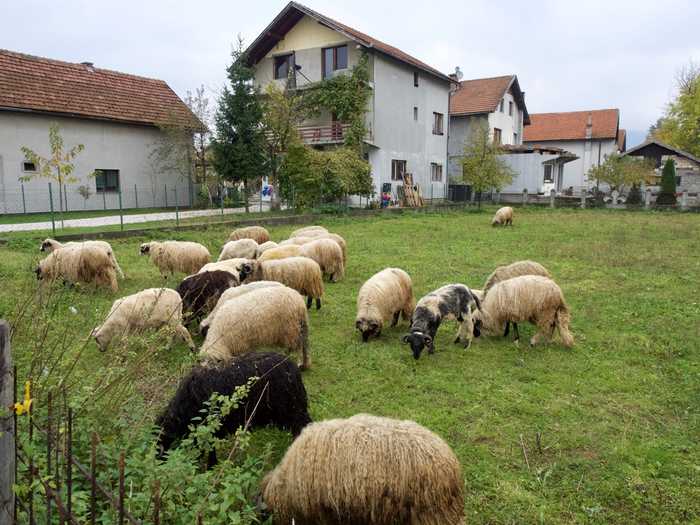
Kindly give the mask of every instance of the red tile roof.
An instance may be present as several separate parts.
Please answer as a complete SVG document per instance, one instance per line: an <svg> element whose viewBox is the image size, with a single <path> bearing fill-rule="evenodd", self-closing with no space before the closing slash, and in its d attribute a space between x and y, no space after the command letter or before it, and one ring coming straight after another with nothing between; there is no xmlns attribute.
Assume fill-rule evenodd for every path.
<svg viewBox="0 0 700 525"><path fill-rule="evenodd" d="M175 123L194 126L202 126L180 98L162 81L93 67L88 65L48 59L0 49L0 109L8 110L17 109L94 119L111 120L138 124L153 125L161 123Z"/></svg>
<svg viewBox="0 0 700 525"><path fill-rule="evenodd" d="M619 123L619 109L606 109L600 110L554 113L530 114L531 124L524 128L524 142L567 140L582 140L587 138L587 130L589 119L592 125L590 138L599 139L610 139L617 140Z"/></svg>
<svg viewBox="0 0 700 525"><path fill-rule="evenodd" d="M498 77L461 81L458 89L451 94L450 101L450 115L461 115L487 113L492 112L496 110L506 91L510 86L514 79L514 75L507 75Z"/></svg>

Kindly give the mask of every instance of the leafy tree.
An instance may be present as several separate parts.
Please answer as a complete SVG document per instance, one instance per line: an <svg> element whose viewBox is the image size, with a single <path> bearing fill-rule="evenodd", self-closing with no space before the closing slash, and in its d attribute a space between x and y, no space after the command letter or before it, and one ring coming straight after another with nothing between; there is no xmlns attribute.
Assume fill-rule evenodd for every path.
<svg viewBox="0 0 700 525"><path fill-rule="evenodd" d="M669 158L665 162L662 173L661 186L661 190L657 198L656 204L667 205L672 205L676 204L676 175L675 164L673 160Z"/></svg>
<svg viewBox="0 0 700 525"><path fill-rule="evenodd" d="M209 204L213 205L213 199L208 177L208 163L207 152L211 136L210 126L211 116L211 110L209 106L209 100L205 95L205 87L202 85L193 92L188 91L184 101L192 112L202 124L202 126L198 126L193 130L192 141L192 149L193 155L196 160L194 168L195 180L202 183L203 187L207 193Z"/></svg>
<svg viewBox="0 0 700 525"><path fill-rule="evenodd" d="M460 161L462 166L463 180L472 187L473 191L477 192L478 198L478 206L481 207L481 194L487 190L499 190L514 180L516 174L499 156L503 151L500 145L493 142L490 137L488 127L479 125L472 133L465 143L463 156Z"/></svg>
<svg viewBox="0 0 700 525"><path fill-rule="evenodd" d="M63 228L63 185L74 183L79 180L74 174L75 167L73 162L84 149L84 145L79 144L64 152L64 142L60 132L60 127L56 122L49 125L49 145L50 153L48 157L44 157L27 147L20 148L27 161L34 163L36 169L36 173L20 177L19 180L25 182L37 177L47 178L57 183L59 192L59 210ZM94 172L89 175L94 177Z"/></svg>
<svg viewBox="0 0 700 525"><path fill-rule="evenodd" d="M156 184L158 174L170 175L176 174L180 180L190 181L193 170L194 152L192 127L184 126L176 117L172 116L158 125L160 132L155 141L150 145L149 158L151 170L151 187L154 197L157 191Z"/></svg>
<svg viewBox="0 0 700 525"><path fill-rule="evenodd" d="M677 77L678 95L668 106L664 115L654 131L654 136L666 143L700 157L700 67L692 63L680 71Z"/></svg>
<svg viewBox="0 0 700 525"><path fill-rule="evenodd" d="M628 156L622 156L618 154L612 154L607 156L602 164L590 168L587 175L589 179L597 180L598 186L601 182L609 185L611 191L617 190L619 192L635 187L639 187L642 183L650 179L654 174L654 162L650 159L645 159L635 158Z"/></svg>
<svg viewBox="0 0 700 525"><path fill-rule="evenodd" d="M232 52L233 63L227 69L230 86L224 87L215 118L216 128L216 135L212 142L214 167L223 178L235 182L242 182L245 190L245 209L249 212L248 197L248 185L250 180L261 176L265 169L265 140L264 131L261 125L262 111L259 92L254 85L254 69L248 65L242 39L239 35L237 48Z"/></svg>

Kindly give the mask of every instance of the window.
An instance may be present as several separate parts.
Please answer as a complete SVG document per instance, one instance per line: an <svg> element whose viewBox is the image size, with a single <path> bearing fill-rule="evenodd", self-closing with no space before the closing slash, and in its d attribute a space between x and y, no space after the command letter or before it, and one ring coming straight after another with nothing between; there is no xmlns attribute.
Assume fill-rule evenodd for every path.
<svg viewBox="0 0 700 525"><path fill-rule="evenodd" d="M442 180L442 172L443 166L440 164L435 163L431 163L431 181L434 182L441 182Z"/></svg>
<svg viewBox="0 0 700 525"><path fill-rule="evenodd" d="M292 54L288 54L286 55L274 57L274 79L287 79L292 65Z"/></svg>
<svg viewBox="0 0 700 525"><path fill-rule="evenodd" d="M419 85L419 76L418 72L414 72L413 76L414 80L413 79L414 85L414 87L418 87Z"/></svg>
<svg viewBox="0 0 700 525"><path fill-rule="evenodd" d="M414 121L418 121L418 107L413 106L413 115Z"/></svg>
<svg viewBox="0 0 700 525"><path fill-rule="evenodd" d="M36 172L36 165L32 162L28 161L24 161L22 164L22 171L25 172Z"/></svg>
<svg viewBox="0 0 700 525"><path fill-rule="evenodd" d="M406 160L400 160L392 159L392 165L391 180L396 181L403 181L402 177L406 172Z"/></svg>
<svg viewBox="0 0 700 525"><path fill-rule="evenodd" d="M331 77L334 71L348 68L348 58L347 45L343 45L341 46L331 47L322 49L322 64L323 78L327 78Z"/></svg>
<svg viewBox="0 0 700 525"><path fill-rule="evenodd" d="M553 168L551 164L548 164L544 166L544 183L553 183Z"/></svg>
<svg viewBox="0 0 700 525"><path fill-rule="evenodd" d="M501 144L502 142L502 130L498 128L494 128L493 141L496 144Z"/></svg>
<svg viewBox="0 0 700 525"><path fill-rule="evenodd" d="M509 101L509 116L513 116L513 108L514 106L512 101Z"/></svg>
<svg viewBox="0 0 700 525"><path fill-rule="evenodd" d="M518 145L518 133L513 133L513 143L514 145Z"/></svg>
<svg viewBox="0 0 700 525"><path fill-rule="evenodd" d="M682 182L682 178L681 176L677 176L676 179L676 186L681 186Z"/></svg>
<svg viewBox="0 0 700 525"><path fill-rule="evenodd" d="M501 99L499 106L499 110L500 112L504 112L504 99Z"/></svg>
<svg viewBox="0 0 700 525"><path fill-rule="evenodd" d="M443 135L443 114L434 112L433 114L434 116L433 130L433 134L438 135Z"/></svg>
<svg viewBox="0 0 700 525"><path fill-rule="evenodd" d="M96 181L96 192L100 193L107 192L119 192L119 170L109 169L98 169L96 172L95 183Z"/></svg>

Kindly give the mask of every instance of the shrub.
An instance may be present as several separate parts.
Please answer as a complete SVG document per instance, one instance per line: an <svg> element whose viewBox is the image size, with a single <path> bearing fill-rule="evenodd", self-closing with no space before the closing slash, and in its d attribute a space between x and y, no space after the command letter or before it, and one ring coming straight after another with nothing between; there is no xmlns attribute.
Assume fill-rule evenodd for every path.
<svg viewBox="0 0 700 525"><path fill-rule="evenodd" d="M657 198L656 205L676 205L676 175L675 164L673 160L669 158L665 163L663 169L661 183L661 191Z"/></svg>

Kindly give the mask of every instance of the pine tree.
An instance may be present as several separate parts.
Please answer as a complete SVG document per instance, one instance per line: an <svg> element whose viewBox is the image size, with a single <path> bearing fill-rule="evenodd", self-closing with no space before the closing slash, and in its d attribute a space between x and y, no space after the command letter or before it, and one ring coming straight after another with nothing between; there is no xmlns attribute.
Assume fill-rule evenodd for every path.
<svg viewBox="0 0 700 525"><path fill-rule="evenodd" d="M248 65L242 40L239 36L237 48L232 53L233 62L227 69L230 86L224 87L215 118L216 136L212 142L213 164L218 174L226 180L243 183L245 192L245 206L248 213L248 184L250 180L260 177L265 171L265 149L264 132L261 125L262 111L259 92L254 85L254 69Z"/></svg>
<svg viewBox="0 0 700 525"><path fill-rule="evenodd" d="M662 205L676 205L676 175L675 164L673 160L669 158L665 163L662 171L661 190L660 194L658 195L656 203Z"/></svg>

